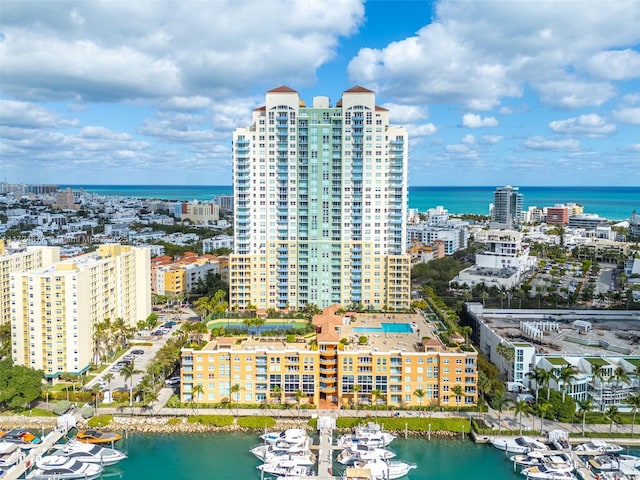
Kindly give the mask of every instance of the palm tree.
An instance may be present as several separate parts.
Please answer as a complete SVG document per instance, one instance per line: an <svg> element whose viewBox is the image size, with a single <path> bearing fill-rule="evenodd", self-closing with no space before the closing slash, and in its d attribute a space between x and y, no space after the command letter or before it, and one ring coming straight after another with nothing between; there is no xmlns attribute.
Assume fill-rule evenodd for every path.
<svg viewBox="0 0 640 480"><path fill-rule="evenodd" d="M357 384L353 386L354 402L356 406L356 411L360 410L359 409L359 405L358 394L361 390L361 385Z"/></svg>
<svg viewBox="0 0 640 480"><path fill-rule="evenodd" d="M528 403L524 400L519 400L521 401L516 401L513 405L514 417L519 415L519 425L520 435L522 435L523 426L522 422L522 418L523 414L527 416L530 410Z"/></svg>
<svg viewBox="0 0 640 480"><path fill-rule="evenodd" d="M423 389L419 388L415 390L413 394L418 398L419 403L420 415L422 415L422 404L425 393Z"/></svg>
<svg viewBox="0 0 640 480"><path fill-rule="evenodd" d="M463 390L461 386L460 385L456 385L452 388L452 392L457 396L455 397L457 408L458 413L459 411L459 403L461 398L463 394Z"/></svg>
<svg viewBox="0 0 640 480"><path fill-rule="evenodd" d="M592 381L592 388L595 393L596 387L596 383L598 380L601 384L603 383L605 374L604 366L602 365L592 365L591 369ZM602 385L601 386L601 391L602 389Z"/></svg>
<svg viewBox="0 0 640 480"><path fill-rule="evenodd" d="M504 407L509 405L511 402L511 400L507 399L504 392L500 391L495 394L492 399L491 405L493 409L498 411L498 420L499 430L502 430L501 417L502 411Z"/></svg>
<svg viewBox="0 0 640 480"><path fill-rule="evenodd" d="M42 386L42 392L45 394L47 410L49 409L49 396L52 386L49 382L45 381L43 381Z"/></svg>
<svg viewBox="0 0 640 480"><path fill-rule="evenodd" d="M235 397L236 405L236 416L239 416L239 393L242 387L238 384L233 384L235 385L231 386L230 391L232 397Z"/></svg>
<svg viewBox="0 0 640 480"><path fill-rule="evenodd" d="M626 399L627 404L631 407L631 411L633 415L632 420L631 430L631 434L633 437L634 429L635 419L637 411L640 410L640 393L635 393L629 395Z"/></svg>
<svg viewBox="0 0 640 480"><path fill-rule="evenodd" d="M538 413L540 417L540 431L543 432L543 422L546 415L553 407L552 403L547 402L543 402L538 404L537 409L538 407Z"/></svg>
<svg viewBox="0 0 640 480"><path fill-rule="evenodd" d="M592 410L594 405L592 399L588 398L582 400L578 400L577 403L578 411L582 413L582 435L584 438L585 432L586 413Z"/></svg>
<svg viewBox="0 0 640 480"><path fill-rule="evenodd" d="M136 370L133 361L129 365L124 365L119 374L123 377L125 382L130 381L129 389L130 393L129 407L131 408L133 405L133 376L137 374L142 373L140 370Z"/></svg>
<svg viewBox="0 0 640 480"><path fill-rule="evenodd" d="M100 389L100 385L96 384L95 383L91 389L91 391L95 398L95 412L96 416L98 414L99 400Z"/></svg>
<svg viewBox="0 0 640 480"><path fill-rule="evenodd" d="M371 391L371 396L372 400L374 403L374 408L376 412L376 418L377 416L377 411L378 399L382 396L382 392L380 389L376 388Z"/></svg>
<svg viewBox="0 0 640 480"><path fill-rule="evenodd" d="M536 367L531 371L526 374L535 384L535 397L537 402L540 387L548 383L550 379L550 370L547 370L541 367Z"/></svg>
<svg viewBox="0 0 640 480"><path fill-rule="evenodd" d="M621 385L622 383L630 384L631 382L630 378L626 371L623 367L619 366L614 370L613 377L616 387L616 391L618 391L622 388Z"/></svg>
<svg viewBox="0 0 640 480"><path fill-rule="evenodd" d="M298 420L300 417L301 400L304 396L304 395L301 389L297 389L295 392L295 398L297 405L297 412Z"/></svg>
<svg viewBox="0 0 640 480"><path fill-rule="evenodd" d="M204 393L204 389L202 384L198 383L193 387L192 392L192 400L194 404L195 408L195 412L197 416L198 413L197 406L199 403L200 398Z"/></svg>
<svg viewBox="0 0 640 480"><path fill-rule="evenodd" d="M614 405L610 405L606 410L605 412L605 416L610 422L610 433L612 433L612 426L614 422L614 420L617 424L619 420L619 411L618 407Z"/></svg>
<svg viewBox="0 0 640 480"><path fill-rule="evenodd" d="M576 371L574 367L569 365L565 365L561 370L558 376L558 381L562 381L562 401L565 402L565 395L572 381L576 379Z"/></svg>
<svg viewBox="0 0 640 480"><path fill-rule="evenodd" d="M113 379L114 379L114 375L112 373L108 372L102 377L107 384L109 391L111 390L110 386Z"/></svg>
<svg viewBox="0 0 640 480"><path fill-rule="evenodd" d="M515 352L514 348L506 343L500 343L496 348L496 352L501 356L506 363L505 369L507 373L507 380L510 381L511 375L510 366L515 357Z"/></svg>
<svg viewBox="0 0 640 480"><path fill-rule="evenodd" d="M277 396L279 406L280 404L281 406L281 396L282 390L280 386L278 385L274 385L271 390L271 393L272 397L275 396Z"/></svg>

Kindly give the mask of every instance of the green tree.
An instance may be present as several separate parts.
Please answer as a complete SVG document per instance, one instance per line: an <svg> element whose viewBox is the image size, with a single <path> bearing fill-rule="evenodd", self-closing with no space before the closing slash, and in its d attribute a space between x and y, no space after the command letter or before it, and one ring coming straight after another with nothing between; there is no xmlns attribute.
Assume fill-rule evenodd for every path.
<svg viewBox="0 0 640 480"><path fill-rule="evenodd" d="M425 393L423 389L419 388L412 393L418 398L419 403L420 415L422 415L422 403L425 396Z"/></svg>
<svg viewBox="0 0 640 480"><path fill-rule="evenodd" d="M538 403L537 407L538 413L540 417L540 431L543 432L543 423L546 416L553 408L552 404L548 402L540 402L542 403Z"/></svg>
<svg viewBox="0 0 640 480"><path fill-rule="evenodd" d="M504 369L507 373L507 381L511 381L511 363L515 357L515 352L514 348L510 345L506 343L500 343L496 348L496 352L501 356L506 365L504 365Z"/></svg>
<svg viewBox="0 0 640 480"><path fill-rule="evenodd" d="M640 393L634 393L629 395L626 399L627 404L631 407L632 417L631 434L633 437L636 414L640 408Z"/></svg>
<svg viewBox="0 0 640 480"><path fill-rule="evenodd" d="M139 370L135 369L133 360L130 364L123 366L119 373L124 378L125 384L129 380L129 391L130 395L129 404L129 408L133 407L133 378L135 374L143 373Z"/></svg>
<svg viewBox="0 0 640 480"><path fill-rule="evenodd" d="M282 390L280 386L278 385L274 385L271 389L271 393L272 397L277 397L278 403L280 407L282 404Z"/></svg>
<svg viewBox="0 0 640 480"><path fill-rule="evenodd" d="M454 393L456 402L457 409L458 413L459 411L460 406L459 406L461 398L463 394L463 390L461 386L459 385L454 385L456 386L452 387L452 392Z"/></svg>
<svg viewBox="0 0 640 480"><path fill-rule="evenodd" d="M361 385L357 384L356 383L353 387L354 401L356 407L356 411L360 410L359 409L359 402L358 395L361 390Z"/></svg>
<svg viewBox="0 0 640 480"><path fill-rule="evenodd" d="M605 417L610 423L610 433L612 433L612 427L614 422L618 423L620 421L619 410L615 405L611 405L606 409L605 413Z"/></svg>
<svg viewBox="0 0 640 480"><path fill-rule="evenodd" d="M230 391L231 396L235 399L236 405L236 417L239 416L239 402L240 396L239 394L242 387L238 384L235 384L231 386Z"/></svg>
<svg viewBox="0 0 640 480"><path fill-rule="evenodd" d="M519 400L512 404L512 408L514 412L514 417L517 416L519 417L519 427L520 435L522 435L523 426L522 419L523 415L528 416L529 412L530 412L530 408L528 404L525 400Z"/></svg>
<svg viewBox="0 0 640 480"><path fill-rule="evenodd" d="M297 405L297 413L298 419L300 418L300 414L301 402L302 398L305 396L300 388L295 391L295 398Z"/></svg>
<svg viewBox="0 0 640 480"><path fill-rule="evenodd" d="M194 385L192 391L192 399L194 403L196 409L195 411L197 416L198 412L197 408L202 395L204 395L204 389L202 384L198 383L198 384Z"/></svg>
<svg viewBox="0 0 640 480"><path fill-rule="evenodd" d="M508 406L511 402L511 400L507 399L504 391L498 391L493 397L491 403L491 407L498 412L498 420L499 430L502 430L501 416L504 408Z"/></svg>
<svg viewBox="0 0 640 480"><path fill-rule="evenodd" d="M43 372L39 370L34 370L28 367L13 365L11 359L7 358L0 361L0 406L14 410L24 408L41 396L42 392L42 381L44 377Z"/></svg>
<svg viewBox="0 0 640 480"><path fill-rule="evenodd" d="M531 371L526 374L535 384L535 395L536 401L538 401L539 389L543 386L548 384L550 377L550 371L545 369L541 367L536 367Z"/></svg>
<svg viewBox="0 0 640 480"><path fill-rule="evenodd" d="M584 437L585 433L586 413L592 410L594 405L592 399L588 398L583 400L579 400L576 402L578 409L578 411L582 413L582 436Z"/></svg>
<svg viewBox="0 0 640 480"><path fill-rule="evenodd" d="M374 402L374 408L376 412L376 416L377 416L377 412L378 400L382 395L382 391L380 389L376 388L371 391L371 394L372 402Z"/></svg>
<svg viewBox="0 0 640 480"><path fill-rule="evenodd" d="M571 384L576 378L576 370L573 366L565 365L561 370L558 376L558 380L562 382L562 401L564 402L565 398L565 394L568 392L568 388Z"/></svg>

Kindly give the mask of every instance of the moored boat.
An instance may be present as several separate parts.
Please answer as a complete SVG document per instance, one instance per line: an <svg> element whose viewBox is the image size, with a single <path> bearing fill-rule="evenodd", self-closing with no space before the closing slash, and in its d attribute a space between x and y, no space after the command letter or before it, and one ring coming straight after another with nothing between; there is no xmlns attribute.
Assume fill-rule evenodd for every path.
<svg viewBox="0 0 640 480"><path fill-rule="evenodd" d="M640 467L640 457L632 455L613 453L609 453L601 455L596 455L589 459L589 464L594 468L601 471L620 470L623 464L625 465L636 468Z"/></svg>
<svg viewBox="0 0 640 480"><path fill-rule="evenodd" d="M84 443L99 444L105 444L114 443L123 437L119 434L111 432L102 432L98 430L92 429L84 430L77 433L75 438L79 441Z"/></svg>
<svg viewBox="0 0 640 480"><path fill-rule="evenodd" d="M48 456L40 458L36 463L36 468L25 477L30 480L92 480L97 478L102 474L103 470L102 466L91 463L85 463L64 457L54 456Z"/></svg>
<svg viewBox="0 0 640 480"><path fill-rule="evenodd" d="M337 457L338 462L344 465L350 466L359 461L366 461L373 460L377 458L384 460L389 460L397 455L392 451L384 448L374 447L370 447L366 445L360 445L356 444L342 451Z"/></svg>
<svg viewBox="0 0 640 480"><path fill-rule="evenodd" d="M491 440L491 444L496 448L514 453L528 453L534 450L549 450L548 446L541 442L533 438L526 436L519 436L521 437L509 438L496 438Z"/></svg>
<svg viewBox="0 0 640 480"><path fill-rule="evenodd" d="M103 465L113 465L128 457L118 450L94 444L84 443L72 440L69 443L57 446L52 455L70 458L85 463L95 463Z"/></svg>
<svg viewBox="0 0 640 480"><path fill-rule="evenodd" d="M395 460L384 461L380 459L376 459L374 460L356 462L354 466L358 468L369 469L372 477L376 480L392 480L400 478L408 474L410 470L417 468L417 466L403 461Z"/></svg>
<svg viewBox="0 0 640 480"><path fill-rule="evenodd" d="M588 455L596 455L604 453L616 453L622 451L623 447L615 444L609 443L604 440L594 439L590 441L582 444L577 445L573 450L579 454Z"/></svg>
<svg viewBox="0 0 640 480"><path fill-rule="evenodd" d="M303 476L309 476L313 474L311 468L295 464L293 461L286 460L278 463L264 464L257 467L262 472L280 477Z"/></svg>
<svg viewBox="0 0 640 480"><path fill-rule="evenodd" d="M365 426L356 427L354 433L342 435L337 442L338 447L346 448L357 444L361 444L373 448L379 448L388 446L395 438L395 436L388 432L382 430L378 424L370 422Z"/></svg>
<svg viewBox="0 0 640 480"><path fill-rule="evenodd" d="M543 465L550 469L569 472L575 469L575 464L572 455L567 452L537 451L532 451L528 453L520 455L515 455L509 458L517 465L524 467L538 466Z"/></svg>
<svg viewBox="0 0 640 480"><path fill-rule="evenodd" d="M539 465L526 468L521 471L521 474L525 476L529 479L544 480L577 480L577 477L570 471L563 471L555 470L544 465Z"/></svg>
<svg viewBox="0 0 640 480"><path fill-rule="evenodd" d="M5 468L13 466L15 464L25 456L25 454L21 449L19 443L9 442L0 442L0 467Z"/></svg>

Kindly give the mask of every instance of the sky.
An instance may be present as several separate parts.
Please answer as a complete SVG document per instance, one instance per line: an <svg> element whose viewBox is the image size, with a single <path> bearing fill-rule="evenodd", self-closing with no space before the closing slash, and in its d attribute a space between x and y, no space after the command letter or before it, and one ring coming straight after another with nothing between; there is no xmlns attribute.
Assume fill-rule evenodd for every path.
<svg viewBox="0 0 640 480"><path fill-rule="evenodd" d="M265 92L282 84L294 88L309 105L314 96L328 96L334 104L344 91L358 84L376 92L376 103L389 109L392 124L405 126L409 133L409 185L459 186L474 185L640 185L640 0L499 0L81 0L0 0L0 180L13 183L231 185L231 141L233 129L250 125L252 109L264 104Z"/></svg>

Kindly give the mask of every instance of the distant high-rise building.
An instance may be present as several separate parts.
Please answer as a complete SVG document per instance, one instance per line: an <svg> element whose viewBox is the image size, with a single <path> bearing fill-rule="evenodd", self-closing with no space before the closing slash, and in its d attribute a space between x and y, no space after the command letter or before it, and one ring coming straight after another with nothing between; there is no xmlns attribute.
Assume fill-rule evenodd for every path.
<svg viewBox="0 0 640 480"><path fill-rule="evenodd" d="M310 303L323 307L333 304L348 305L370 305L374 308L405 309L410 304L410 257L406 252L407 168L408 156L407 133L404 128L389 126L389 110L375 105L375 93L359 86L344 92L335 106L331 106L328 97L314 97L312 107L307 107L295 90L284 86L267 92L265 105L254 110L252 126L235 130L233 138L234 252L230 258L230 306L242 309L252 304L258 308L298 308Z"/></svg>
<svg viewBox="0 0 640 480"><path fill-rule="evenodd" d="M521 193L519 193L518 188L508 185L506 186L497 188L494 194L494 199L493 208L491 214L491 224L492 228L514 229L520 222L523 206Z"/></svg>

